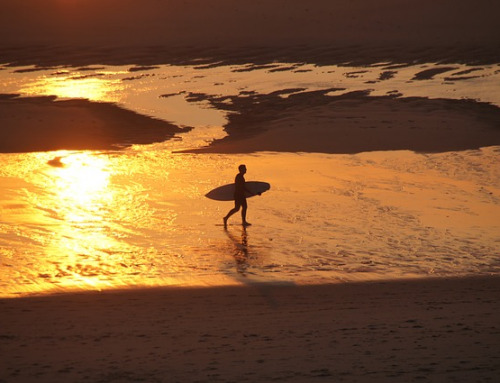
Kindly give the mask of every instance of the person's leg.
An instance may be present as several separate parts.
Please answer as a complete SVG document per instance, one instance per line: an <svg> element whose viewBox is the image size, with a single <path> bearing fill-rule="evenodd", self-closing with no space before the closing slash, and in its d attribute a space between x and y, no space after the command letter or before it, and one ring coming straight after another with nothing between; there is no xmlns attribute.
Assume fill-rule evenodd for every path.
<svg viewBox="0 0 500 383"><path fill-rule="evenodd" d="M224 222L224 226L227 226L227 222L230 217L234 214L239 211L241 205L240 205L239 201L235 201L235 207L229 211L225 217L223 219Z"/></svg>
<svg viewBox="0 0 500 383"><path fill-rule="evenodd" d="M246 226L248 226L251 224L246 221L247 203L246 199L241 203L242 209L242 213L241 211L242 219L242 224Z"/></svg>

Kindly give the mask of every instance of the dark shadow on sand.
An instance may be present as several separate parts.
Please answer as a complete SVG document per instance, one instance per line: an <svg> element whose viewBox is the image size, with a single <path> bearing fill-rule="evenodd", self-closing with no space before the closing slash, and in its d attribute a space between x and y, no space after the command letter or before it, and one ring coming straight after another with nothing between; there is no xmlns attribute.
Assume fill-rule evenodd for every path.
<svg viewBox="0 0 500 383"><path fill-rule="evenodd" d="M0 299L0 320L3 367L0 371L0 380L26 382L53 381L207 381L207 373L217 374L217 381L258 381L316 381L319 376L325 381L370 382L422 380L422 375L431 382L451 381L480 382L494 381L498 377L500 345L498 341L499 276L478 278L431 279L310 286L284 286L268 285L265 291L257 286L200 288L159 288L96 292L15 299Z"/></svg>

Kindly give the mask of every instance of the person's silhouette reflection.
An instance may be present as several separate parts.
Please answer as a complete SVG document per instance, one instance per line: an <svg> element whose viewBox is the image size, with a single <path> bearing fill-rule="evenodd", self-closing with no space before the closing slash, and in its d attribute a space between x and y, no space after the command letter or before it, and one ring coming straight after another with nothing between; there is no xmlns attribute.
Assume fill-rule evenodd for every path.
<svg viewBox="0 0 500 383"><path fill-rule="evenodd" d="M249 267L248 259L249 261L248 240L247 230L243 226L240 240L231 233L226 228L225 231L227 235L235 245L233 256L236 262L236 269L239 274L246 276L247 270Z"/></svg>

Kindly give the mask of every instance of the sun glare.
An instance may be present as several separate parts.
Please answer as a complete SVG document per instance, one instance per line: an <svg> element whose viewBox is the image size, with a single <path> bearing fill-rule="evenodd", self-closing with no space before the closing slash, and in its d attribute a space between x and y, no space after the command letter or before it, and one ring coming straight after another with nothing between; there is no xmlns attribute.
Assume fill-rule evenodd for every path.
<svg viewBox="0 0 500 383"><path fill-rule="evenodd" d="M26 94L34 96L45 95L54 95L60 98L76 99L74 98L87 99L93 101L117 102L117 92L123 89L123 86L119 80L98 78L99 77L79 77L72 73L71 75L45 76L36 80L37 81L27 84L21 91Z"/></svg>
<svg viewBox="0 0 500 383"><path fill-rule="evenodd" d="M59 197L62 201L83 207L87 210L91 208L90 204L96 200L105 197L105 191L109 182L109 173L106 169L106 164L103 158L87 154L81 154L77 156L69 156L59 161L61 165L53 169L56 176L56 191Z"/></svg>

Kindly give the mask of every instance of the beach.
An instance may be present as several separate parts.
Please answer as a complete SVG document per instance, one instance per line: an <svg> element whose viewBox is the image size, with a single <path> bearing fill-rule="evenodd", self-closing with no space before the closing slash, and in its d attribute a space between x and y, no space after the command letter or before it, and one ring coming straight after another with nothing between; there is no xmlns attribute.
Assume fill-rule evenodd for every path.
<svg viewBox="0 0 500 383"><path fill-rule="evenodd" d="M6 382L49 382L60 381L125 382L129 381L170 382L284 381L289 382L330 381L362 382L413 381L495 381L500 365L499 353L498 298L500 283L498 277L479 278L435 279L312 286L287 286L265 285L193 289L149 289L0 300L2 352L0 379Z"/></svg>
<svg viewBox="0 0 500 383"><path fill-rule="evenodd" d="M500 291L500 43L499 4L486 0L407 0L353 1L113 0L0 0L0 285L0 382L338 382L483 382L496 381L500 373L499 295ZM233 181L239 164L248 166L247 181L269 181L271 190L248 199L250 227L242 227L237 213L224 228L222 218L233 205L204 197L210 190Z"/></svg>

